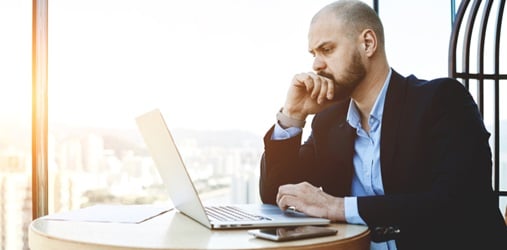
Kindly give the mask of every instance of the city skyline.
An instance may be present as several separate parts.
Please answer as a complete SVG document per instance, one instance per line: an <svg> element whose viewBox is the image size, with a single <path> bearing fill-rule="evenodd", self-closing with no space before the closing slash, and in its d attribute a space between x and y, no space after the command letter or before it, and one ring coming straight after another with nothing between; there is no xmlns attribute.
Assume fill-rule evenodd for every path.
<svg viewBox="0 0 507 250"><path fill-rule="evenodd" d="M58 129L56 134L49 132L48 159L48 195L49 213L61 212L78 209L98 204L164 204L171 207L171 202L161 181L151 158L135 130L119 131L112 129L79 129L72 127L65 129ZM249 133L234 131L229 135L201 132L175 130L174 137L179 143L180 152L187 165L188 171L205 203L220 203L227 202L248 203L259 202L258 189L258 168L261 150L254 141L257 137ZM27 239L28 226L32 219L31 202L31 152L27 144L25 149L14 147L3 139L0 149L0 226L2 233L0 240L0 249L28 249ZM222 137L226 140L217 140L217 136Z"/></svg>

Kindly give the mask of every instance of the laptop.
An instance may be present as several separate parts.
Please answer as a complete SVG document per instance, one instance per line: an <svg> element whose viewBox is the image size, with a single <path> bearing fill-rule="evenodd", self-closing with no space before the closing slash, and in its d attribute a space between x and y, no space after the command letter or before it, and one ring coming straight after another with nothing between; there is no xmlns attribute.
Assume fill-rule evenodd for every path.
<svg viewBox="0 0 507 250"><path fill-rule="evenodd" d="M328 219L311 217L298 212L290 212L283 211L277 206L269 204L229 204L208 206L204 206L200 199L173 138L159 109L156 109L143 114L135 119L139 130L157 168L162 180L166 187L173 204L178 211L210 229L255 228L312 225L327 225L331 223Z"/></svg>

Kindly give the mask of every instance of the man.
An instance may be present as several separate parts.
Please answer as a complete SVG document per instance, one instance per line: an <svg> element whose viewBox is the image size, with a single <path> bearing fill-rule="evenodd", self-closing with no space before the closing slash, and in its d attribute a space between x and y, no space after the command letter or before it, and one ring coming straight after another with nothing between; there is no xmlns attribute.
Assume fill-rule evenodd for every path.
<svg viewBox="0 0 507 250"><path fill-rule="evenodd" d="M313 72L295 75L289 88L284 106L277 115L277 122L265 137L265 150L261 164L260 194L263 202L276 204L283 209L292 207L309 215L328 218L333 221L368 225L371 230L372 249L507 249L507 232L491 183L491 153L488 142L489 134L486 130L474 100L458 81L446 78L424 81L413 76L403 77L389 66L385 52L383 27L376 13L367 5L359 1L344 0L332 3L318 12L311 21L309 32L309 51L314 57ZM315 113L310 137L301 145L301 132L307 116Z"/></svg>

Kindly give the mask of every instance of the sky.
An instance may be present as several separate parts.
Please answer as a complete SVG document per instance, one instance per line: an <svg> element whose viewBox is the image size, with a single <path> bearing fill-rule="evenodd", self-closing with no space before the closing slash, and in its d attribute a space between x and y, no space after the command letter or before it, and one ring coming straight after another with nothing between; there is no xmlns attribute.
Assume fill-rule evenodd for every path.
<svg viewBox="0 0 507 250"><path fill-rule="evenodd" d="M274 123L276 111L283 105L288 85L296 73L311 71L312 58L307 49L307 35L310 18L331 0L217 0L213 1L117 0L50 0L49 5L49 51L48 90L50 124L122 128L135 128L135 117L157 107L164 113L169 127L199 129L237 129L262 134ZM391 66L403 75L413 74L424 79L446 76L449 37L451 28L450 17L450 1L413 1L380 0L380 14L385 26L387 56ZM14 120L29 121L31 93L31 9L31 5L22 1L3 0L0 4L0 31L13 39L0 40L0 59L0 114L9 114Z"/></svg>

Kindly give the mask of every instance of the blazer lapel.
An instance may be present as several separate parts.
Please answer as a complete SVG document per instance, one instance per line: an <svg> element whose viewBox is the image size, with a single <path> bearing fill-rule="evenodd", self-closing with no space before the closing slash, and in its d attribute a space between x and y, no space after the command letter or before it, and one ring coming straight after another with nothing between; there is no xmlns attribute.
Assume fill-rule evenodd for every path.
<svg viewBox="0 0 507 250"><path fill-rule="evenodd" d="M398 133L402 110L403 105L406 93L406 79L395 71L393 69L385 99L383 115L382 121L381 136L380 156L382 179L385 193L393 191L395 182L393 180L395 168L393 165L394 158L396 154L396 145L398 141Z"/></svg>
<svg viewBox="0 0 507 250"><path fill-rule="evenodd" d="M350 99L349 99L327 111L331 114L329 114L322 116L322 120L318 123L322 130L313 130L316 131L321 131L324 133L317 136L321 140L326 142L324 144L316 143L316 145L323 145L315 151L321 153L317 157L324 160L327 171L323 171L323 173L328 173L328 176L322 176L323 179L332 178L332 182L335 189L330 192L335 195L340 196L350 195L350 190L352 178L354 170L353 164L354 144L356 134L354 129L350 126L346 120L346 116Z"/></svg>

